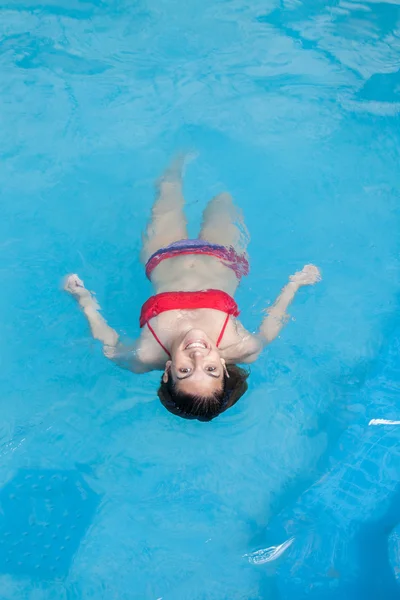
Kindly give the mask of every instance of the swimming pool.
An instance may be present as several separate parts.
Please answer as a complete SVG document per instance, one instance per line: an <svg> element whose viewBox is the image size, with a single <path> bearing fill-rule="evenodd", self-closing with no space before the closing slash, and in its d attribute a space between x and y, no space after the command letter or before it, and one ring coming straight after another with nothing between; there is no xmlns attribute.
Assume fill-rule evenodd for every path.
<svg viewBox="0 0 400 600"><path fill-rule="evenodd" d="M367 426L371 419L399 420L398 393L399 161L399 5L380 2L212 2L166 0L127 2L25 0L1 4L0 62L2 287L1 304L2 354L0 592L1 599L206 599L395 598L399 597L398 428L385 425ZM138 332L138 309L150 290L138 261L141 233L153 200L153 182L175 152L184 149L199 153L186 172L185 191L193 232L207 198L227 188L242 207L251 233L251 272L237 295L244 323L256 329L262 309L272 301L290 273L310 261L322 267L324 283L300 293L291 311L292 321L252 370L249 392L234 408L209 424L181 420L166 412L154 396L158 374L135 377L108 364L69 297L60 291L61 277L77 271L96 294L111 325L132 336ZM277 558L270 548L294 540Z"/></svg>

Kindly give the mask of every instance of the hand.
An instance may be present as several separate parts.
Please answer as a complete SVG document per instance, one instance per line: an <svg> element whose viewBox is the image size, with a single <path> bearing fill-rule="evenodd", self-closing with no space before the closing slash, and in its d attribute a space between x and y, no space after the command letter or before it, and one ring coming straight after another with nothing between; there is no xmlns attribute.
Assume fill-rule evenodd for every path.
<svg viewBox="0 0 400 600"><path fill-rule="evenodd" d="M321 275L319 269L315 265L309 264L304 266L302 270L297 272L289 278L291 282L295 283L299 286L309 285L313 285L321 280Z"/></svg>
<svg viewBox="0 0 400 600"><path fill-rule="evenodd" d="M64 283L64 290L73 295L74 296L81 296L88 292L87 291L82 280L75 274L70 274L65 278Z"/></svg>
<svg viewBox="0 0 400 600"><path fill-rule="evenodd" d="M71 294L76 298L80 305L84 310L99 310L100 308L96 300L91 293L86 289L82 280L75 274L69 274L64 281L64 290Z"/></svg>

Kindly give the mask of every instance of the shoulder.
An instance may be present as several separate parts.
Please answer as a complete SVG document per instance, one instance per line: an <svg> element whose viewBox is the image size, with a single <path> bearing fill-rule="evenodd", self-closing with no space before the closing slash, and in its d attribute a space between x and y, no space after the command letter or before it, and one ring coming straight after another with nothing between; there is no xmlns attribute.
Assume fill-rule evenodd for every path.
<svg viewBox="0 0 400 600"><path fill-rule="evenodd" d="M162 349L150 338L143 331L141 336L131 344L120 344L116 347L104 351L105 355L120 367L131 371L134 373L140 374L155 370L160 370L164 369L167 358Z"/></svg>
<svg viewBox="0 0 400 600"><path fill-rule="evenodd" d="M249 363L253 362L257 359L263 348L263 343L259 336L251 334L248 330L246 330L240 322L237 320L235 325L237 332L236 341L228 346L221 349L221 357L225 359L227 363Z"/></svg>
<svg viewBox="0 0 400 600"><path fill-rule="evenodd" d="M135 352L136 356L136 362L143 367L145 371L158 370L164 369L166 362L168 358L164 351L154 339L146 327L141 331L141 334L136 343L136 348Z"/></svg>

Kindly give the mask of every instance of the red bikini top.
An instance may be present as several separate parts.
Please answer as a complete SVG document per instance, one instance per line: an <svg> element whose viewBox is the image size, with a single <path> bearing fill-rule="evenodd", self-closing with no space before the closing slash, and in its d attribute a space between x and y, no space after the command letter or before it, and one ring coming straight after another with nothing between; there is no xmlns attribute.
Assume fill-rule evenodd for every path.
<svg viewBox="0 0 400 600"><path fill-rule="evenodd" d="M150 297L142 306L140 318L140 327L147 325L155 339L170 358L170 353L162 343L153 329L150 324L150 320L164 312L172 310L192 310L205 308L217 310L226 313L226 318L217 341L216 346L218 347L223 337L230 316L238 317L239 313L238 307L234 299L226 293L220 290L211 289L206 291L186 292L166 292Z"/></svg>

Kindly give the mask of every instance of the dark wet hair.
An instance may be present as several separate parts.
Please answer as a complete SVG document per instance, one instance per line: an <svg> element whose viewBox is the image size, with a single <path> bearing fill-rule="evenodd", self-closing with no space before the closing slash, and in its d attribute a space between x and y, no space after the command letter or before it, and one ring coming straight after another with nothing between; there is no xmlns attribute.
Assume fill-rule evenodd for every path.
<svg viewBox="0 0 400 600"><path fill-rule="evenodd" d="M235 404L241 398L248 388L247 379L250 372L235 365L226 365L229 377L224 376L223 389L208 397L204 397L180 392L176 387L170 375L165 383L161 377L161 384L157 392L161 402L167 410L176 415L188 419L196 419L202 421L210 421Z"/></svg>

